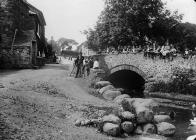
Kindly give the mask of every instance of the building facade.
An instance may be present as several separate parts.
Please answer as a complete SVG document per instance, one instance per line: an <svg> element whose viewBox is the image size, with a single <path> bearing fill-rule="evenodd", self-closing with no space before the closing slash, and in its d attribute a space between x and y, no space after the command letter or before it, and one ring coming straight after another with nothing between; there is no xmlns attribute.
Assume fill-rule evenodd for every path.
<svg viewBox="0 0 196 140"><path fill-rule="evenodd" d="M41 53L42 55L46 46L45 35L45 27L46 23L42 12L30 4L25 0L0 0L0 67L4 68L9 67L22 67L20 68L28 67L32 67L38 64L41 58Z"/></svg>
<svg viewBox="0 0 196 140"><path fill-rule="evenodd" d="M83 53L81 54L84 56L92 56L97 54L97 52L93 51L95 50L89 49L87 42L85 42L83 43L79 46L78 47L78 51Z"/></svg>

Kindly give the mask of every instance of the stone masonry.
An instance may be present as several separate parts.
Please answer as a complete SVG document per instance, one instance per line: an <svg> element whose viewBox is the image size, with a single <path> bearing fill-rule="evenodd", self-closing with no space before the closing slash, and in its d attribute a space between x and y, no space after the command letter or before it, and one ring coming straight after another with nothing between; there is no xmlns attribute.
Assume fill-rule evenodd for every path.
<svg viewBox="0 0 196 140"><path fill-rule="evenodd" d="M132 70L131 67L132 66L140 72L135 71L138 73L138 74L142 72L146 75L146 78L155 77L153 78L159 79L159 78L167 80L171 75L172 69L174 69L176 67L180 67L191 68L196 69L195 63L195 60L186 60L180 57L175 58L173 61L167 62L163 62L165 61L158 58L155 60L153 60L149 58L145 58L143 55L143 53L140 53L136 54L121 54L107 55L100 57L101 65L106 69L110 71L110 74L115 66L116 68L116 70L115 71L123 69L128 69ZM126 65L130 65L130 67L126 67ZM104 66L102 65L104 62ZM120 68L117 67L120 66ZM141 74L140 75L143 77ZM124 68L123 66L124 64Z"/></svg>

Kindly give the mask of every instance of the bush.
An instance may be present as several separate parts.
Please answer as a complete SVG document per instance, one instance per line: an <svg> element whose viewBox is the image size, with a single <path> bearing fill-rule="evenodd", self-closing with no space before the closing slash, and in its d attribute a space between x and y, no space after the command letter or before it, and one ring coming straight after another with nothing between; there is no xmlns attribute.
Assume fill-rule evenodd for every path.
<svg viewBox="0 0 196 140"><path fill-rule="evenodd" d="M188 69L182 68L177 67L172 70L172 76L171 76L169 81L167 82L161 81L155 82L157 83L152 84L151 90L149 91L154 92L160 92L173 93L188 94L192 94L192 91L190 86L188 85L191 83L190 78L192 78L194 75L194 71L192 69Z"/></svg>

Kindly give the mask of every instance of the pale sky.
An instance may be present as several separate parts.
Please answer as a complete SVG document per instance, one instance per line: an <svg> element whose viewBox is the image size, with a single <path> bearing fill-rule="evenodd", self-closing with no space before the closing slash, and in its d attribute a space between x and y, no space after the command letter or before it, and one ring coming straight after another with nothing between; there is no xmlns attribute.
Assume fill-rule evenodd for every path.
<svg viewBox="0 0 196 140"><path fill-rule="evenodd" d="M82 31L89 28L89 27L93 28L96 23L98 19L98 17L103 9L104 5L104 0L28 0L29 2L42 11L45 17L46 23L47 24L46 29L46 36L49 40L50 39L52 35L56 41L57 40L61 37L63 37L73 39L77 41L78 43L82 43L87 38L80 32ZM184 14L184 22L188 22L195 23L196 25L196 2L193 1L195 0L163 0L164 2L167 1L169 9L173 10L178 9L180 13Z"/></svg>

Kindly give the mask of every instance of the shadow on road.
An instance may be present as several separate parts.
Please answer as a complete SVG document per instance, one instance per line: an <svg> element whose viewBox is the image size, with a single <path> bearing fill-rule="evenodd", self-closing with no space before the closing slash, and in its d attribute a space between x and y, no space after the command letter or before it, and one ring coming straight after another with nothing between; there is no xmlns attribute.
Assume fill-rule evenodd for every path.
<svg viewBox="0 0 196 140"><path fill-rule="evenodd" d="M21 70L13 69L11 70L0 70L0 78L4 78L3 77L11 74L15 74L19 72Z"/></svg>
<svg viewBox="0 0 196 140"><path fill-rule="evenodd" d="M57 64L48 64L41 68L42 69L52 69L65 70L69 70L70 65L69 67L69 65Z"/></svg>

